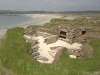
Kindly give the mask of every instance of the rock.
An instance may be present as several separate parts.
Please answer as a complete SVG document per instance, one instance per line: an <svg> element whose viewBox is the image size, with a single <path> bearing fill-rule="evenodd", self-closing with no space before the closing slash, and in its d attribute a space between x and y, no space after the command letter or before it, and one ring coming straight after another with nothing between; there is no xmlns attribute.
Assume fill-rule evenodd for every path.
<svg viewBox="0 0 100 75"><path fill-rule="evenodd" d="M37 38L33 36L32 39L33 40L37 40Z"/></svg>
<svg viewBox="0 0 100 75"><path fill-rule="evenodd" d="M39 56L35 56L34 59L37 60L35 59L39 58Z"/></svg>
<svg viewBox="0 0 100 75"><path fill-rule="evenodd" d="M27 29L29 28L26 28L23 34L30 35L36 34L36 29L31 28Z"/></svg>
<svg viewBox="0 0 100 75"><path fill-rule="evenodd" d="M37 32L39 36L43 36L43 33L39 31L40 32Z"/></svg>
<svg viewBox="0 0 100 75"><path fill-rule="evenodd" d="M31 57L35 58L33 57L37 56L41 54L39 52L35 52L31 54Z"/></svg>
<svg viewBox="0 0 100 75"><path fill-rule="evenodd" d="M27 42L34 43L35 44L38 40L34 37L26 35L24 35L24 37L26 41Z"/></svg>
<svg viewBox="0 0 100 75"><path fill-rule="evenodd" d="M38 32L38 33L39 36L43 36L43 38L50 37L48 36L52 35L46 32Z"/></svg>
<svg viewBox="0 0 100 75"><path fill-rule="evenodd" d="M44 39L44 43L50 44L56 42L57 40L57 35L52 35L46 32L38 32L39 37L40 36L42 36L46 39Z"/></svg>
<svg viewBox="0 0 100 75"><path fill-rule="evenodd" d="M59 39L57 39L57 35L53 35L49 37L46 44L50 44L55 42Z"/></svg>
<svg viewBox="0 0 100 75"><path fill-rule="evenodd" d="M31 39L33 37L26 35L24 35L25 40Z"/></svg>
<svg viewBox="0 0 100 75"><path fill-rule="evenodd" d="M54 58L57 52L56 50L52 50L48 52L50 53L49 54Z"/></svg>
<svg viewBox="0 0 100 75"><path fill-rule="evenodd" d="M37 45L35 45L31 48L34 49L38 49L40 47Z"/></svg>
<svg viewBox="0 0 100 75"><path fill-rule="evenodd" d="M39 40L34 40L30 39L29 42L34 44Z"/></svg>
<svg viewBox="0 0 100 75"><path fill-rule="evenodd" d="M28 52L30 56L33 52L31 51L30 51Z"/></svg>
<svg viewBox="0 0 100 75"><path fill-rule="evenodd" d="M39 56L38 60L46 61L50 60L48 58L41 56Z"/></svg>
<svg viewBox="0 0 100 75"><path fill-rule="evenodd" d="M86 29L87 28L83 27L78 28L82 30L80 31L86 31Z"/></svg>
<svg viewBox="0 0 100 75"><path fill-rule="evenodd" d="M69 55L81 56L80 55L80 53L70 52L69 51Z"/></svg>
<svg viewBox="0 0 100 75"><path fill-rule="evenodd" d="M44 43L46 43L48 39L49 38L45 38L44 41Z"/></svg>
<svg viewBox="0 0 100 75"><path fill-rule="evenodd" d="M66 49L70 52L76 52L77 53L81 51L83 49L76 49L78 50L74 49Z"/></svg>
<svg viewBox="0 0 100 75"><path fill-rule="evenodd" d="M54 49L52 48L54 50L50 50L49 53L53 58L54 58L59 51L63 49L63 47L61 47L57 46L59 47L54 47Z"/></svg>
<svg viewBox="0 0 100 75"><path fill-rule="evenodd" d="M37 52L39 50L37 49L33 49L32 52Z"/></svg>
<svg viewBox="0 0 100 75"><path fill-rule="evenodd" d="M59 34L59 28L56 26L49 28L42 28L42 27L37 30L39 32L45 32L50 34L48 35L47 33L46 35L48 38L51 34L55 35Z"/></svg>
<svg viewBox="0 0 100 75"><path fill-rule="evenodd" d="M25 41L28 42L28 40Z"/></svg>
<svg viewBox="0 0 100 75"><path fill-rule="evenodd" d="M58 48L59 46L55 47L50 47L51 50Z"/></svg>
<svg viewBox="0 0 100 75"><path fill-rule="evenodd" d="M36 37L32 37L29 42L34 44L38 41Z"/></svg>
<svg viewBox="0 0 100 75"><path fill-rule="evenodd" d="M70 58L76 58L76 56L74 55L69 55Z"/></svg>

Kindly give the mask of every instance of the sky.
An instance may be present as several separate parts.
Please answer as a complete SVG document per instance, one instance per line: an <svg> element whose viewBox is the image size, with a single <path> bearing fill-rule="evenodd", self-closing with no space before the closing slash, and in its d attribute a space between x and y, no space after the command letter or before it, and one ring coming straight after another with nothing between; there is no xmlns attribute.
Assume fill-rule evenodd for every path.
<svg viewBox="0 0 100 75"><path fill-rule="evenodd" d="M100 0L0 0L0 10L10 10L25 11L57 11L55 12L60 11L79 11L94 10L100 10Z"/></svg>

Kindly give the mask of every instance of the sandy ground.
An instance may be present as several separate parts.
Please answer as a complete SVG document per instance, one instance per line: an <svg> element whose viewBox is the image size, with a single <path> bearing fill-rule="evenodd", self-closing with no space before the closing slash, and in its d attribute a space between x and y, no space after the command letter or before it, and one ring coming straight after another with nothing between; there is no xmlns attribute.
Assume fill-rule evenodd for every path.
<svg viewBox="0 0 100 75"><path fill-rule="evenodd" d="M63 16L52 14L22 14L22 16L27 16L32 17L37 19L34 21L30 21L20 24L12 26L14 25L12 25L7 27L1 28L0 29L0 37L1 39L4 35L7 29L15 27L21 27L25 28L30 25L42 25L46 23L49 23L52 18L59 18Z"/></svg>
<svg viewBox="0 0 100 75"><path fill-rule="evenodd" d="M63 19L73 20L77 17L73 17L69 16L71 17L66 17Z"/></svg>
<svg viewBox="0 0 100 75"><path fill-rule="evenodd" d="M1 29L0 32L0 38L3 38L5 33L6 33L7 29Z"/></svg>
<svg viewBox="0 0 100 75"><path fill-rule="evenodd" d="M72 44L72 45L68 43L61 40L58 40L54 43L46 45L46 43L44 43L44 38L42 36L38 36L37 38L39 43L38 47L39 45L39 51L37 51L41 54L40 55L45 57L49 59L48 61L44 61L38 60L39 62L44 63L52 63L54 59L49 53L48 51L52 50L49 48L51 47L55 47L59 46L64 47L68 49L82 49L80 47L83 45L76 43Z"/></svg>

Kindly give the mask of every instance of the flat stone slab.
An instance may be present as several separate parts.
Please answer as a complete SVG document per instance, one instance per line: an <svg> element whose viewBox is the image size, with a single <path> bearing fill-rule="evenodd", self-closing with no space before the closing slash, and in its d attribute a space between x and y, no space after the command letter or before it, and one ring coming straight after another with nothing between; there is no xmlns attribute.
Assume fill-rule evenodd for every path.
<svg viewBox="0 0 100 75"><path fill-rule="evenodd" d="M48 58L41 56L39 56L38 60L46 61L50 60Z"/></svg>
<svg viewBox="0 0 100 75"><path fill-rule="evenodd" d="M59 50L62 50L63 47L56 47L52 50L48 51L50 55L54 58Z"/></svg>
<svg viewBox="0 0 100 75"><path fill-rule="evenodd" d="M47 43L48 44L50 44L55 42L59 39L57 39L57 35L53 35L49 37L48 36Z"/></svg>
<svg viewBox="0 0 100 75"><path fill-rule="evenodd" d="M70 58L78 58L74 55L69 55Z"/></svg>

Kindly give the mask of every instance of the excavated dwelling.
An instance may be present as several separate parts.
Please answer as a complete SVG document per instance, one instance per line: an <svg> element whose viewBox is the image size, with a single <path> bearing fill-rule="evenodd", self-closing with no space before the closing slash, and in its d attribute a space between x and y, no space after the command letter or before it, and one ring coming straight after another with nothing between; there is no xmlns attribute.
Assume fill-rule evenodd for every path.
<svg viewBox="0 0 100 75"><path fill-rule="evenodd" d="M73 28L65 25L63 26L55 26L51 28L45 28L41 27L35 30L28 31L24 32L24 39L25 37L27 42L29 42L36 44L38 41L38 39L36 40L31 40L34 39L33 35L34 36L42 36L44 39L44 43L48 44L46 45L54 43L59 39L68 43L71 45L74 43L79 43L83 45L83 44L87 43L87 38L86 33L88 30L92 30L85 27L81 27ZM41 57L39 58L40 53L38 51L38 47L39 49L38 45L32 45L33 50L31 51L29 51L29 55L32 57L37 60L38 58L44 60L48 61L49 59L45 57ZM82 49L67 49L69 56L75 56L71 58L83 58L84 55L82 55ZM33 39L30 40L29 38L29 41L28 40L25 36L27 35L32 36L31 38ZM57 53L58 52L54 53L53 53L55 57L53 57L53 58L57 59L55 58ZM51 53L52 55L52 53L54 51L50 50L53 51L48 53ZM55 46L53 50L56 49Z"/></svg>
<svg viewBox="0 0 100 75"><path fill-rule="evenodd" d="M72 28L65 26L59 26L57 27L56 25L55 27L49 28L41 28L37 29L37 32L41 31L39 32L45 32L49 33L53 35L57 35L57 40L59 38L63 40L68 42L68 43L72 44L77 42L82 44L86 43L87 39L86 41L86 35L85 35L88 30L88 29L84 27Z"/></svg>

